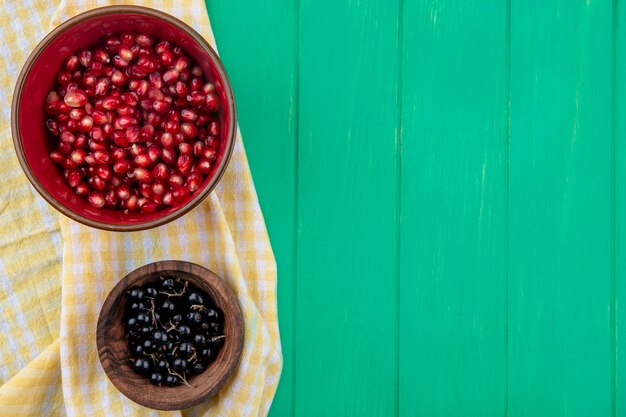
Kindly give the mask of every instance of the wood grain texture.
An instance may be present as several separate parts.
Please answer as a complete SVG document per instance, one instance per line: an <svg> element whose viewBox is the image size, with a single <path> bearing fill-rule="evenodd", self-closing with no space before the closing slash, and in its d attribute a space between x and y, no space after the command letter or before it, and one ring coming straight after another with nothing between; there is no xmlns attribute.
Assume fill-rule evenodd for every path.
<svg viewBox="0 0 626 417"><path fill-rule="evenodd" d="M296 182L296 168L295 159L297 142L296 133L297 109L297 25L295 1L263 2L244 0L208 0L207 6L222 60L227 70L236 95L238 118L252 173L278 267L278 308L283 356L283 367L280 384L271 410L272 416L292 416L294 392L294 360L296 349L293 340L295 333L295 294L296 278L295 274Z"/></svg>
<svg viewBox="0 0 626 417"><path fill-rule="evenodd" d="M236 91L241 126L259 196L279 265L279 311L285 366L271 416L345 415L424 416L626 416L626 355L622 342L626 333L626 219L626 137L626 17L624 0L547 0L496 2L460 0L365 0L346 2L299 0L272 2L207 0L223 61ZM615 122L612 126L612 53L616 58ZM613 50L612 27L616 27L617 51Z"/></svg>
<svg viewBox="0 0 626 417"><path fill-rule="evenodd" d="M398 10L396 1L362 0L358 2L340 2L329 0L301 0L300 5L300 62L298 216L296 361L295 416L387 416L396 414L396 311L397 139L397 26Z"/></svg>
<svg viewBox="0 0 626 417"><path fill-rule="evenodd" d="M238 365L243 350L244 332L243 316L236 297L226 283L219 277L209 270L193 263L182 261L161 261L145 265L131 272L119 281L106 298L99 315L96 338L99 358L103 368L111 381L122 393L135 402L150 408L160 410L178 410L191 407L206 401L226 383ZM207 293L224 314L224 329L225 341L216 358L204 372L189 379L190 387L183 385L173 387L152 385L148 379L134 372L130 365L130 356L123 319L128 300L127 289L159 281L160 276L169 276L183 279Z"/></svg>
<svg viewBox="0 0 626 417"><path fill-rule="evenodd" d="M614 69L615 73L614 86L614 130L615 174L614 181L615 205L615 267L614 288L615 292L614 329L614 344L613 348L615 357L614 368L615 385L613 394L615 405L615 416L620 417L626 417L626 341L626 287L626 1L615 1L613 25L614 35Z"/></svg>
<svg viewBox="0 0 626 417"><path fill-rule="evenodd" d="M509 416L611 416L610 285L611 263L611 3L607 2L541 0L512 2L511 27L511 88L509 246Z"/></svg>
<svg viewBox="0 0 626 417"><path fill-rule="evenodd" d="M505 2L446 1L433 2L406 0L404 6L402 120L402 198L400 306L400 416L493 416L505 414L506 342L506 162L508 84L507 75L507 8Z"/></svg>

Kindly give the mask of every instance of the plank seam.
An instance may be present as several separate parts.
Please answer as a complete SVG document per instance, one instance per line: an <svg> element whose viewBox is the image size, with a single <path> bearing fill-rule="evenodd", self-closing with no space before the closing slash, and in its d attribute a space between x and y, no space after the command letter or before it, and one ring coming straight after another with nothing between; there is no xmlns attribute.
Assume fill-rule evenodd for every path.
<svg viewBox="0 0 626 417"><path fill-rule="evenodd" d="M298 246L300 232L299 225L299 132L300 110L300 61L301 57L300 38L300 0L294 0L294 14L295 34L294 46L296 49L294 55L294 97L293 101L296 107L294 114L294 137L295 141L294 152L294 213L293 220L294 224L293 231L294 235L293 260L293 269L294 273L293 282L293 323L292 344L293 348L292 357L292 378L291 385L293 390L292 407L292 416L296 416L296 409L297 391L296 387L297 357L297 331L298 325L297 314L298 310L297 306L298 294L298 256L299 244Z"/></svg>
<svg viewBox="0 0 626 417"><path fill-rule="evenodd" d="M610 377L610 386L611 416L616 417L617 413L617 399L616 395L617 383L616 369L617 363L617 351L616 296L616 126L616 92L617 26L618 0L612 0L612 36L611 101L611 154L610 169L611 195L610 193L611 205L610 219L611 227L611 240L610 255L611 259L610 270L610 304L609 309L610 332L610 368L611 372Z"/></svg>
<svg viewBox="0 0 626 417"><path fill-rule="evenodd" d="M398 53L397 70L397 84L396 99L397 103L396 152L396 176L397 180L396 199L396 292L396 339L395 388L396 392L395 405L395 415L400 417L400 333L401 329L400 322L400 293L401 271L401 248L402 196L402 110L403 74L403 0L398 0L397 31L397 49Z"/></svg>
<svg viewBox="0 0 626 417"><path fill-rule="evenodd" d="M509 413L509 313L509 220L510 198L509 188L510 186L510 167L511 105L511 0L507 0L506 44L506 50L505 63L507 83L506 89L507 105L506 139L505 150L505 192L506 206L505 221L506 225L505 282L505 382L504 416L508 417Z"/></svg>

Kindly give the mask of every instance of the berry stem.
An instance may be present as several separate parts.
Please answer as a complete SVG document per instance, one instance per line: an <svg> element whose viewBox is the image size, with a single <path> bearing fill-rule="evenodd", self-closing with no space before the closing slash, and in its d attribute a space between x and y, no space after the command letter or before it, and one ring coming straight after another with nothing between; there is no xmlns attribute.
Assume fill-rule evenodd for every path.
<svg viewBox="0 0 626 417"><path fill-rule="evenodd" d="M179 374L179 373L168 368L168 372L172 375L176 376L187 386L191 388L194 388L194 386L190 385L187 381L184 375Z"/></svg>

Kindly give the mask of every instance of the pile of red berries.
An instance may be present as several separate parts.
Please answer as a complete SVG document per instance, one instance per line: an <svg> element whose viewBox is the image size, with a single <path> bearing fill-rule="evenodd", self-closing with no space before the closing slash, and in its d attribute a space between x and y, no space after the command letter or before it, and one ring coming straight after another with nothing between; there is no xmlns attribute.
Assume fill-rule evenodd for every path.
<svg viewBox="0 0 626 417"><path fill-rule="evenodd" d="M80 50L66 58L56 78L59 86L48 94L44 110L49 116L45 123L47 129L54 138L54 148L50 153L51 160L62 168L68 183L77 195L85 198L93 207L150 213L186 201L202 184L213 168L219 144L220 127L219 114L221 106L215 87L181 47L165 40L158 40L146 34L123 33L109 36L103 46Z"/></svg>

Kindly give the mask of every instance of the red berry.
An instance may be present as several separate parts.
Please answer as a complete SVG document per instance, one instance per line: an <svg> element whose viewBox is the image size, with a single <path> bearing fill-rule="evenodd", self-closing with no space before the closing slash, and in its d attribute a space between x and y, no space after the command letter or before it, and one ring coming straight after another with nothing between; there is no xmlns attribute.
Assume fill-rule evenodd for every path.
<svg viewBox="0 0 626 417"><path fill-rule="evenodd" d="M190 193L189 188L183 185L176 188L172 191L172 196L175 201L180 202L184 201L185 199L189 197Z"/></svg>
<svg viewBox="0 0 626 417"><path fill-rule="evenodd" d="M179 145L179 151L181 155L188 155L192 154L193 150L193 146L186 142L181 142Z"/></svg>
<svg viewBox="0 0 626 417"><path fill-rule="evenodd" d="M153 177L157 180L161 180L164 181L168 180L169 176L169 174L167 166L163 163L159 163L153 168L152 173Z"/></svg>
<svg viewBox="0 0 626 417"><path fill-rule="evenodd" d="M78 59L80 63L83 67L89 67L91 63L91 52L88 50L81 50L78 54Z"/></svg>
<svg viewBox="0 0 626 417"><path fill-rule="evenodd" d="M197 165L197 168L199 172L206 175L210 173L212 167L211 163L208 159L204 158L203 158L201 159L200 159Z"/></svg>
<svg viewBox="0 0 626 417"><path fill-rule="evenodd" d="M89 182L93 189L97 191L104 191L106 188L106 182L100 178L96 176L93 176L89 178Z"/></svg>
<svg viewBox="0 0 626 417"><path fill-rule="evenodd" d="M85 161L87 154L84 150L80 149L75 149L71 154L70 156L73 161L78 165L82 165Z"/></svg>
<svg viewBox="0 0 626 417"><path fill-rule="evenodd" d="M173 189L183 185L184 181L183 177L178 174L174 173L169 176L169 177L167 181L169 186Z"/></svg>
<svg viewBox="0 0 626 417"><path fill-rule="evenodd" d="M155 130L153 126L148 124L144 126L139 130L139 139L144 142L152 142L152 141L154 137Z"/></svg>
<svg viewBox="0 0 626 417"><path fill-rule="evenodd" d="M216 112L220 110L220 102L217 96L216 95L211 93L206 95L206 107L209 112Z"/></svg>
<svg viewBox="0 0 626 417"><path fill-rule="evenodd" d="M111 179L112 175L112 171L110 167L108 166L98 166L96 169L97 176L103 180L105 181L109 181Z"/></svg>
<svg viewBox="0 0 626 417"><path fill-rule="evenodd" d="M114 110L118 108L121 104L121 100L119 97L113 96L108 96L102 100L102 107L107 110Z"/></svg>
<svg viewBox="0 0 626 417"><path fill-rule="evenodd" d="M182 123L181 126L181 131L185 137L185 138L190 139L196 138L198 134L198 130L197 128L194 124L190 123Z"/></svg>
<svg viewBox="0 0 626 417"><path fill-rule="evenodd" d="M203 179L201 174L197 172L191 172L187 177L185 181L185 184L188 188L190 192L193 192L200 188Z"/></svg>
<svg viewBox="0 0 626 417"><path fill-rule="evenodd" d="M174 68L167 71L162 75L163 81L165 85L169 85L174 83L174 82L178 80L179 75L179 71Z"/></svg>
<svg viewBox="0 0 626 417"><path fill-rule="evenodd" d="M108 165L111 161L111 157L109 152L105 151L98 150L93 153L93 155L97 164L104 165Z"/></svg>
<svg viewBox="0 0 626 417"><path fill-rule="evenodd" d="M129 199L131 195L131 191L129 187L123 184L118 186L116 190L118 198L121 200L125 201Z"/></svg>
<svg viewBox="0 0 626 417"><path fill-rule="evenodd" d="M203 68L194 64L182 48L167 41L158 41L148 34L127 32L106 37L104 44L81 50L66 58L56 76L58 83L45 99L44 110L49 116L44 123L55 142L49 159L64 169L65 178L76 194L87 199L90 205L133 212L153 213L164 207L183 202L201 187L206 175L211 173L219 145L220 123L215 113L222 108L215 85L204 79Z"/></svg>
<svg viewBox="0 0 626 417"><path fill-rule="evenodd" d="M188 175L191 170L192 166L192 160L191 156L184 154L183 154L178 157L177 162L177 167L180 173L184 175Z"/></svg>
<svg viewBox="0 0 626 417"><path fill-rule="evenodd" d="M84 91L76 89L77 90L67 91L67 92L64 98L64 101L67 106L75 108L84 106L87 103L88 99L87 95Z"/></svg>
<svg viewBox="0 0 626 417"><path fill-rule="evenodd" d="M161 157L162 153L162 152L161 148L157 145L152 144L148 148L148 155L151 162L157 162L160 157Z"/></svg>
<svg viewBox="0 0 626 417"><path fill-rule="evenodd" d="M133 161L134 161L135 165L141 167L145 168L149 167L152 163L152 162L148 154L147 153L145 154L141 154L136 156Z"/></svg>
<svg viewBox="0 0 626 417"><path fill-rule="evenodd" d="M104 197L105 201L105 205L112 208L116 207L118 202L118 196L115 190L111 189L106 193Z"/></svg>
<svg viewBox="0 0 626 417"><path fill-rule="evenodd" d="M136 43L141 46L145 48L150 48L154 43L154 38L146 34L141 34L141 33L137 35L136 34L135 41Z"/></svg>
<svg viewBox="0 0 626 417"><path fill-rule="evenodd" d="M134 169L134 176L138 181L146 183L152 181L152 176L151 172L144 168L139 167Z"/></svg>
<svg viewBox="0 0 626 417"><path fill-rule="evenodd" d="M91 190L89 184L85 182L81 182L74 190L77 195L82 196L87 196Z"/></svg>
<svg viewBox="0 0 626 417"><path fill-rule="evenodd" d="M146 201L148 202L146 202L140 206L140 211L144 213L153 213L157 211L158 207L155 202Z"/></svg>
<svg viewBox="0 0 626 417"><path fill-rule="evenodd" d="M77 71L80 63L78 57L75 55L71 55L65 59L64 64L65 69L72 72Z"/></svg>
<svg viewBox="0 0 626 417"><path fill-rule="evenodd" d="M110 79L106 78L100 78L94 87L94 93L96 96L103 97L107 94L109 87L111 83Z"/></svg>
<svg viewBox="0 0 626 417"><path fill-rule="evenodd" d="M78 170L74 169L72 169L67 172L67 180L69 185L73 188L77 187L81 182L83 177L82 173Z"/></svg>
<svg viewBox="0 0 626 417"><path fill-rule="evenodd" d="M103 195L100 193L93 191L88 194L88 201L92 206L97 208L101 208L105 205L105 201Z"/></svg>
<svg viewBox="0 0 626 417"><path fill-rule="evenodd" d="M118 174L124 174L130 171L131 167L131 162L125 159L120 159L115 162L113 166L113 171Z"/></svg>
<svg viewBox="0 0 626 417"><path fill-rule="evenodd" d="M64 158L61 152L57 151L53 151L50 153L50 157L53 162L59 165L61 164L64 159Z"/></svg>

